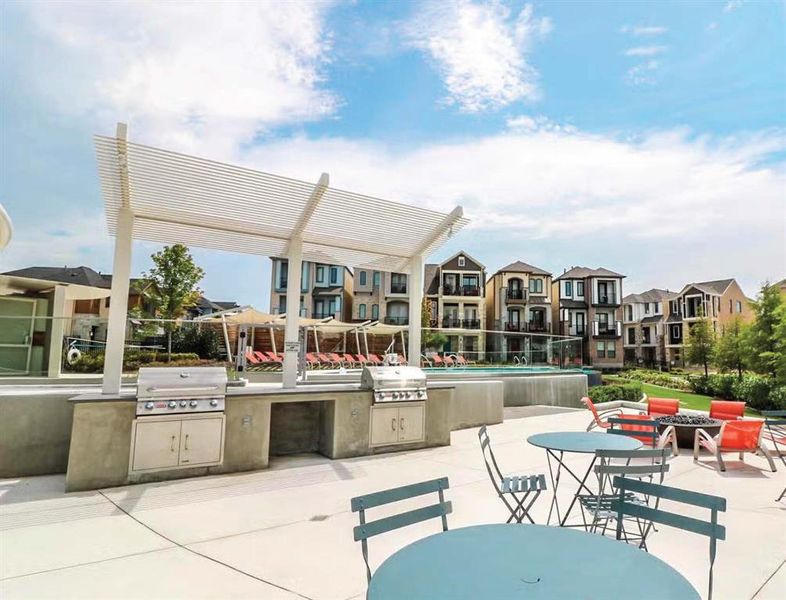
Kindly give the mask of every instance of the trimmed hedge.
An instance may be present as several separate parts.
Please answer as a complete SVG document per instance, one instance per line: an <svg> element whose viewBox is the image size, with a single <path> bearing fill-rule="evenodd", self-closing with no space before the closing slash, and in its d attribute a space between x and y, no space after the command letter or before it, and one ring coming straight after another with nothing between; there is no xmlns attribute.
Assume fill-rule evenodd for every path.
<svg viewBox="0 0 786 600"><path fill-rule="evenodd" d="M777 386L774 379L752 374L748 374L740 378L732 374L714 374L707 377L702 375L689 377L692 390L697 393L723 399L743 401L751 408L758 410L786 409L786 386Z"/></svg>
<svg viewBox="0 0 786 600"><path fill-rule="evenodd" d="M196 353L172 353L171 361L167 361L167 353L158 353L151 351L130 350L124 353L124 362L123 367L124 371L133 371L138 370L140 366L194 366L204 363ZM74 363L66 366L68 371L80 373L102 373L104 366L104 352L89 351L83 353Z"/></svg>
<svg viewBox="0 0 786 600"><path fill-rule="evenodd" d="M595 386L589 389L589 397L595 403L599 403L615 401L639 402L642 397L642 385L638 382L631 382L633 383Z"/></svg>
<svg viewBox="0 0 786 600"><path fill-rule="evenodd" d="M669 373L642 369L631 369L620 372L619 376L630 381L638 381L688 392L691 388L689 381L684 377L678 376L673 373Z"/></svg>

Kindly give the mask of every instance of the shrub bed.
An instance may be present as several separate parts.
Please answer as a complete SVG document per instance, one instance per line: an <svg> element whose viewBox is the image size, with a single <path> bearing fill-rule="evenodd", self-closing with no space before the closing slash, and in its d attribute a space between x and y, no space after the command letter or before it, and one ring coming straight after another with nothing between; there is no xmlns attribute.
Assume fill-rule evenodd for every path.
<svg viewBox="0 0 786 600"><path fill-rule="evenodd" d="M690 391L691 385L686 377L670 373L641 369L631 369L620 372L619 376L629 381L637 381L684 391Z"/></svg>
<svg viewBox="0 0 786 600"><path fill-rule="evenodd" d="M748 374L740 378L732 374L714 374L707 377L702 375L688 377L692 390L697 393L723 399L743 401L751 408L758 410L767 410L786 409L786 386L777 386L774 379L752 374Z"/></svg>
<svg viewBox="0 0 786 600"><path fill-rule="evenodd" d="M589 389L589 397L595 403L599 403L615 401L622 401L637 402L641 400L642 396L642 388L640 383L636 382L630 383L595 386Z"/></svg>
<svg viewBox="0 0 786 600"><path fill-rule="evenodd" d="M124 353L123 371L136 371L141 366L194 366L202 364L208 364L212 362L203 360L195 353L172 353L171 360L168 361L166 353L158 353L151 351L128 350ZM73 363L66 366L68 371L79 373L102 373L104 366L104 352L89 351L84 353Z"/></svg>

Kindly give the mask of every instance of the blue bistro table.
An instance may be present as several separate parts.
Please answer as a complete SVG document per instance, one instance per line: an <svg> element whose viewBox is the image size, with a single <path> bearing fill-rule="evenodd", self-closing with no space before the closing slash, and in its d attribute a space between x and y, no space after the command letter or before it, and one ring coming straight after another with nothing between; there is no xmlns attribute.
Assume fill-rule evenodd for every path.
<svg viewBox="0 0 786 600"><path fill-rule="evenodd" d="M551 522L552 511L556 508L556 515L559 525L565 527L584 527L584 524L576 525L566 525L569 516L579 496L583 492L590 494L596 493L588 488L586 482L596 462L595 452L599 450L638 450L643 444L639 440L626 436L592 432L552 432L532 435L527 439L528 443L546 450L552 489L553 493L547 523ZM557 496L561 472L564 468L579 485L566 512L560 518L560 509ZM593 454L592 461L581 479L563 462L565 452L572 453ZM553 467L552 461L557 462L556 471Z"/></svg>
<svg viewBox="0 0 786 600"><path fill-rule="evenodd" d="M575 530L537 525L495 524L454 529L422 539L402 549L387 559L377 570L369 583L367 600L461 600L465 599L580 600L699 600L699 594L683 576L662 560L631 545L602 536Z"/></svg>

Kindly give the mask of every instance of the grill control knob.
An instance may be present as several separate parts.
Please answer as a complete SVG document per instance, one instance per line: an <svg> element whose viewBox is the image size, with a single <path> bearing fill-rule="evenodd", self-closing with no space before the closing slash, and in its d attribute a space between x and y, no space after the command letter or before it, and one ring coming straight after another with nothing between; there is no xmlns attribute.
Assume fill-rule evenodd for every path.
<svg viewBox="0 0 786 600"><path fill-rule="evenodd" d="M144 406L145 408L146 409L151 410L155 407L154 406L153 402L146 402Z"/></svg>
<svg viewBox="0 0 786 600"><path fill-rule="evenodd" d="M214 399L210 400L210 406L213 407L217 407L218 405L218 400Z"/></svg>
<svg viewBox="0 0 786 600"><path fill-rule="evenodd" d="M180 406L181 407L185 407L187 406L187 402L184 400L183 400L179 402Z"/></svg>
<svg viewBox="0 0 786 600"><path fill-rule="evenodd" d="M175 401L171 401L168 403L168 407L172 409L175 408L176 408L177 404Z"/></svg>
<svg viewBox="0 0 786 600"><path fill-rule="evenodd" d="M190 407L193 408L197 407L198 403L196 400L191 400L189 404Z"/></svg>

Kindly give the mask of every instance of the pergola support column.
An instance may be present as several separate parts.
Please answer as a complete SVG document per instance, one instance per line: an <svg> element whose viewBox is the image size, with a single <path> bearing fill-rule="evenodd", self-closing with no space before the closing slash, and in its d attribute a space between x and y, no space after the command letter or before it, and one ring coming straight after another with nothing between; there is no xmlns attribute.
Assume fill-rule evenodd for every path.
<svg viewBox="0 0 786 600"><path fill-rule="evenodd" d="M63 342L65 326L65 318L66 286L58 285L54 287L53 298L53 303L52 318L50 336L50 347L47 374L49 378L58 378L61 374L61 370L63 351Z"/></svg>
<svg viewBox="0 0 786 600"><path fill-rule="evenodd" d="M288 249L288 271L290 275L288 279L286 302L286 310L287 318L285 324L284 358L283 373L283 388L296 388L297 380L298 357L299 349L299 331L300 297L302 270L302 258L303 244L302 237L296 236L291 239Z"/></svg>
<svg viewBox="0 0 786 600"><path fill-rule="evenodd" d="M421 321L422 315L423 281L424 259L423 255L415 255L411 260L411 265L409 279L409 329L408 352L408 363L414 366L419 366L421 353Z"/></svg>

